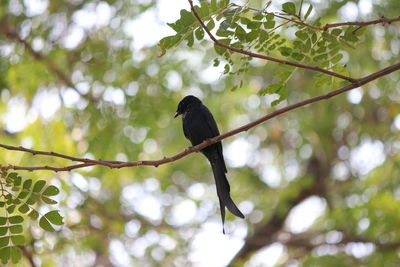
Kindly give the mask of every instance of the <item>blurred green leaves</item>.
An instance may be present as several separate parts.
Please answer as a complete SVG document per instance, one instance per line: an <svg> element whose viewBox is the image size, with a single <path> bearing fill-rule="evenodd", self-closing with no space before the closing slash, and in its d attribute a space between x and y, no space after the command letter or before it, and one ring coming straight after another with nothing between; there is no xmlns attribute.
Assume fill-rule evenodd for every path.
<svg viewBox="0 0 400 267"><path fill-rule="evenodd" d="M176 20L169 24L174 33L160 40L158 47L136 47L145 34L133 35L140 27L128 27L155 11L158 6L155 1L77 1L51 0L40 15L31 15L25 1L0 1L1 20L70 79L79 91L72 90L40 60L35 59L24 45L1 34L0 87L1 142L76 156L113 160L137 160L158 159L175 154L190 145L185 139L179 121L172 119L177 103L186 94L197 94L214 114L222 133L266 115L272 106L294 103L337 88L345 83L336 78L256 59L214 45L189 10L182 10ZM398 264L397 250L379 250L379 244L391 244L397 240L399 167L397 115L400 111L398 101L398 73L393 75L357 89L353 92L288 113L223 142L233 197L248 210L245 222L228 218L232 232L245 227L249 238L272 219L294 210L292 199L301 199L313 180L308 166L313 157L323 160L327 191L318 195L328 203L324 214L310 226L305 234L319 233L320 241L333 249L329 255L322 254L324 247L317 246L311 252L286 244L279 264L318 266L354 265L367 266ZM45 265L56 266L55 259L78 264L92 260L112 266L120 257L111 248L118 243L118 253L125 251L132 265L193 265L191 255L196 252L193 242L204 229L203 223L214 223L218 211L212 175L206 161L198 153L181 160L155 168L142 167L111 170L101 167L91 167L72 172L58 173L45 172L11 173L4 197L0 201L0 247L3 261L24 264L19 246L23 246ZM351 1L322 2L290 1L260 3L254 0L243 6L225 1L198 1L195 9L207 27L222 44L284 60L322 67L347 76L360 77L397 61L398 24L373 25L360 29L354 26L324 28L324 24L342 21L338 16ZM367 173L360 174L354 161L377 157L376 152L356 154L366 139L379 140L385 148L383 164ZM66 166L69 161L1 150L2 164ZM332 242L328 237L331 232L348 233L377 244L368 255L357 259L346 244ZM359 12L360 20L377 19L376 14L397 16L398 0L387 0L385 4L372 6L371 12ZM176 218L182 203L191 203L194 219L182 223ZM13 132L8 125L20 122L12 119L11 111L23 115L24 126ZM96 26L90 27L91 15L109 9L111 15L97 17ZM287 226L283 231L267 237L260 235L257 240L270 241L273 236L288 235ZM55 98L60 101L53 114L44 116ZM82 37L75 47L66 45L69 36ZM48 91L56 95L52 100L40 101ZM78 92L91 94L97 101L83 98ZM78 19L84 13L84 27ZM63 231L56 231L65 220ZM151 210L157 210L157 216L151 216ZM232 151L239 157L232 160Z"/></svg>

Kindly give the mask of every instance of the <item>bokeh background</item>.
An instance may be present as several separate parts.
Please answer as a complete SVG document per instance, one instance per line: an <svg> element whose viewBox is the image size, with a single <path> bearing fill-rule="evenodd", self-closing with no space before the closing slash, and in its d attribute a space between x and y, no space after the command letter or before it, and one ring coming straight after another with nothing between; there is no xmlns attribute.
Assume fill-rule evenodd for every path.
<svg viewBox="0 0 400 267"><path fill-rule="evenodd" d="M396 72L343 95L289 112L252 129L223 141L232 197L246 216L245 221L228 215L225 236L222 231L217 197L210 167L201 153L192 154L178 161L160 166L117 169L91 167L70 172L55 173L47 171L19 172L23 177L43 178L62 189L59 207L65 218L65 225L57 233L45 233L33 222L28 222L28 248L37 266L223 266L230 263L243 266L398 266L400 262L400 104L400 73ZM260 96L258 92L273 82L278 64L252 60L247 73L242 73L243 87L233 91L234 78L223 74L223 64L212 66L216 56L211 42L205 40L189 48L183 43L162 56L157 44L161 38L175 33L165 23L178 20L180 10L189 8L188 1L114 0L1 0L0 8L0 143L83 157L114 160L135 160L158 159L178 153L190 145L182 134L181 121L173 118L178 101L187 94L197 95L212 110L222 133L233 129L273 111L271 104L277 95ZM344 46L342 52L349 76L358 78L398 62L400 47L400 23L373 25L368 27L356 49ZM384 16L390 18L400 16L399 0L322 1L303 1L314 6L310 19L321 17L323 23L372 20ZM335 89L328 78L325 83L313 84L314 73L299 71L288 82L288 98L277 106L282 107ZM33 156L14 151L0 150L1 164L66 166L69 162L61 159ZM284 1L274 0L269 10L277 12ZM262 8L266 2L255 0L247 3L254 8ZM20 266L30 266L25 258Z"/></svg>

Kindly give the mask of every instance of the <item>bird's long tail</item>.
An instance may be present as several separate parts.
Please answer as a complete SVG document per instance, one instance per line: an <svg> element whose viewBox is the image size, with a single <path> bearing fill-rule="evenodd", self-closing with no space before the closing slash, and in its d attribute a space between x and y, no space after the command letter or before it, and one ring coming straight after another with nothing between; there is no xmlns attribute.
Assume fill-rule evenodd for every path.
<svg viewBox="0 0 400 267"><path fill-rule="evenodd" d="M245 217L235 204L230 196L230 186L226 177L224 163L220 157L216 156L216 157L209 158L212 168L216 184L218 199L219 197L220 207L223 226L225 219L225 207L233 214L238 217L243 218Z"/></svg>

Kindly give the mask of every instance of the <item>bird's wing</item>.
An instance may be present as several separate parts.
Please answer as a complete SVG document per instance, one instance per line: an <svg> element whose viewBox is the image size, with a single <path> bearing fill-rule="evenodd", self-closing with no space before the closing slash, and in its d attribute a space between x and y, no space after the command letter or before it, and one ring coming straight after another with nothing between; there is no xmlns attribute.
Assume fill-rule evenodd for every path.
<svg viewBox="0 0 400 267"><path fill-rule="evenodd" d="M209 128L210 132L212 135L212 137L214 137L220 134L215 120L213 116L209 110L206 106L202 105L201 107L201 111L205 121L206 121L207 125Z"/></svg>
<svg viewBox="0 0 400 267"><path fill-rule="evenodd" d="M216 122L213 116L209 110L206 106L203 105L201 106L202 114L210 131L211 135L210 137L214 137L220 135ZM219 156L222 158L223 168L224 166L225 173L227 173L227 168L226 168L223 156L223 152L222 143L220 142L215 143L216 147L217 147Z"/></svg>

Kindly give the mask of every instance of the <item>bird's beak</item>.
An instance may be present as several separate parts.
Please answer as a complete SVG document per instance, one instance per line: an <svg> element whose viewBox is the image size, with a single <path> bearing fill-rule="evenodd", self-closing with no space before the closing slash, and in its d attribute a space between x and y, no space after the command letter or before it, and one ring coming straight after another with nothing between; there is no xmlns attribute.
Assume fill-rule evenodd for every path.
<svg viewBox="0 0 400 267"><path fill-rule="evenodd" d="M181 115L181 113L177 111L174 116L174 118L179 117L177 116Z"/></svg>

